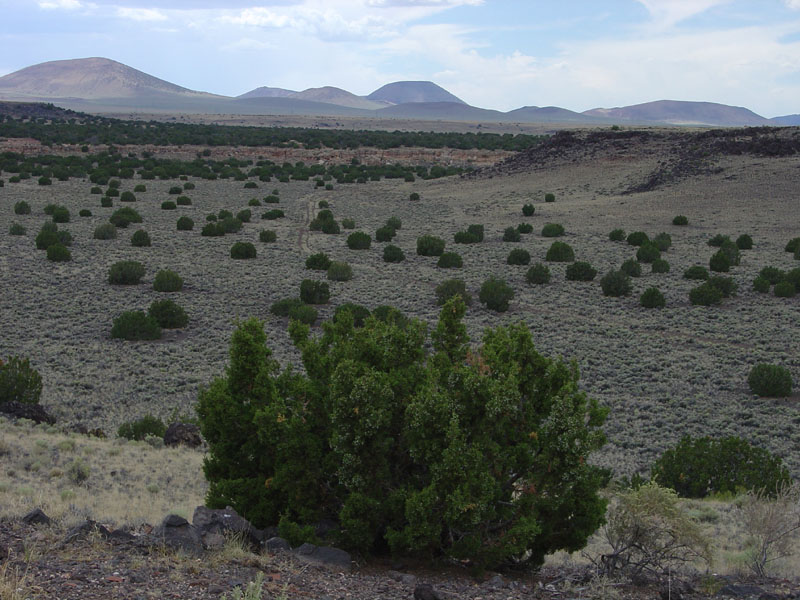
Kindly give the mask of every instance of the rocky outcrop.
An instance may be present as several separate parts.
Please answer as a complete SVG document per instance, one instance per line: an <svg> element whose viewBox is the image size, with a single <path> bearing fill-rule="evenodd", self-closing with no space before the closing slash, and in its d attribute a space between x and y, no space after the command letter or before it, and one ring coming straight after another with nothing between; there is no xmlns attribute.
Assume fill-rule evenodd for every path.
<svg viewBox="0 0 800 600"><path fill-rule="evenodd" d="M57 421L47 412L45 408L38 404L32 404L13 401L0 403L0 412L15 418L23 418L31 420L37 423L42 423L53 424Z"/></svg>
<svg viewBox="0 0 800 600"><path fill-rule="evenodd" d="M197 425L189 423L171 423L164 434L164 445L171 446L183 445L192 448L196 448L201 446L203 442L200 432L200 428Z"/></svg>

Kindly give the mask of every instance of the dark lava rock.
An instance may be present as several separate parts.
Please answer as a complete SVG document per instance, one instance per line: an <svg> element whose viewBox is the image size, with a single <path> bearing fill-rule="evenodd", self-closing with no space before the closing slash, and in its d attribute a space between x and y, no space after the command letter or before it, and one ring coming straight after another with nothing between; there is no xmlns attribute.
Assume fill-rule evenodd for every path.
<svg viewBox="0 0 800 600"><path fill-rule="evenodd" d="M192 448L196 448L202 446L202 438L200 433L200 429L197 425L188 423L171 423L164 434L164 445L171 446L183 445Z"/></svg>
<svg viewBox="0 0 800 600"><path fill-rule="evenodd" d="M192 522L195 527L203 538L210 534L218 534L223 535L231 533L241 535L246 543L253 549L259 550L263 539L262 533L251 525L249 521L242 517L231 507L223 509L210 509L204 506L198 506L194 512Z"/></svg>
<svg viewBox="0 0 800 600"><path fill-rule="evenodd" d="M28 513L22 517L22 521L27 524L36 525L42 524L47 525L51 523L51 520L41 509L37 508Z"/></svg>
<svg viewBox="0 0 800 600"><path fill-rule="evenodd" d="M414 590L414 600L443 600L442 596L434 589L432 585L428 584L418 584Z"/></svg>
<svg viewBox="0 0 800 600"><path fill-rule="evenodd" d="M0 412L4 413L12 417L29 419L37 423L43 423L53 424L57 421L39 404L33 404L12 401L8 402L0 403Z"/></svg>
<svg viewBox="0 0 800 600"><path fill-rule="evenodd" d="M166 517L159 526L153 530L153 535L158 543L162 543L171 548L184 551L188 554L196 556L202 554L204 549L202 538L197 528L189 523L185 518L172 514Z"/></svg>
<svg viewBox="0 0 800 600"><path fill-rule="evenodd" d="M332 570L349 572L351 569L351 555L346 551L333 547L321 546L305 543L295 550L297 557L302 561Z"/></svg>

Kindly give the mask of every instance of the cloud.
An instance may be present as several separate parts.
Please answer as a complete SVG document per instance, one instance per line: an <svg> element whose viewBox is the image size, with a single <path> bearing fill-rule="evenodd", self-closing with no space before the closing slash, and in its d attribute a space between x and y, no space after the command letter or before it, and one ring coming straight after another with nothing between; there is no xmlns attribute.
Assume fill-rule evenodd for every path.
<svg viewBox="0 0 800 600"><path fill-rule="evenodd" d="M379 8L402 7L433 7L448 8L465 5L476 6L484 5L484 0L367 0L366 5Z"/></svg>
<svg viewBox="0 0 800 600"><path fill-rule="evenodd" d="M67 10L76 10L83 7L82 3L78 0L44 0L37 3L39 7L46 10L54 10L58 9Z"/></svg>
<svg viewBox="0 0 800 600"><path fill-rule="evenodd" d="M795 10L800 10L800 0L784 0L785 5L790 9Z"/></svg>
<svg viewBox="0 0 800 600"><path fill-rule="evenodd" d="M143 21L147 22L158 21L166 21L168 17L156 9L140 8L117 7L116 16L122 18L137 21Z"/></svg>
<svg viewBox="0 0 800 600"><path fill-rule="evenodd" d="M732 0L636 0L646 7L655 24L666 27L670 27L680 22L720 5L730 2ZM798 2L799 0L787 0L791 2Z"/></svg>

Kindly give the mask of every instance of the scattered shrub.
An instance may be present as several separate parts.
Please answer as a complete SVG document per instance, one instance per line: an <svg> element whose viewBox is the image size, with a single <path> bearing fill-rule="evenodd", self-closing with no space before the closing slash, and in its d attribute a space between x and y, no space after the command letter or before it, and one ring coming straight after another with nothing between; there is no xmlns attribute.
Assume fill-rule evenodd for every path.
<svg viewBox="0 0 800 600"><path fill-rule="evenodd" d="M14 206L14 213L17 215L26 215L31 213L31 208L28 202L24 201L17 201Z"/></svg>
<svg viewBox="0 0 800 600"><path fill-rule="evenodd" d="M409 200L413 201L417 201L421 198L420 197L419 193L416 192L412 192L409 197Z"/></svg>
<svg viewBox="0 0 800 600"><path fill-rule="evenodd" d="M609 234L609 239L616 242L619 241L624 241L626 237L626 232L622 229L618 228L613 230Z"/></svg>
<svg viewBox="0 0 800 600"><path fill-rule="evenodd" d="M721 247L725 242L729 242L731 241L729 236L721 234L717 234L707 241L709 246L716 247Z"/></svg>
<svg viewBox="0 0 800 600"><path fill-rule="evenodd" d="M628 244L634 246L640 246L649 241L647 234L641 231L636 231L629 234L626 239Z"/></svg>
<svg viewBox="0 0 800 600"><path fill-rule="evenodd" d="M543 226L541 233L542 237L559 237L564 235L565 231L563 226L559 224L553 223L548 223Z"/></svg>
<svg viewBox="0 0 800 600"><path fill-rule="evenodd" d="M134 194L130 191L125 191L121 193L120 197L120 201L123 202L135 202L136 198Z"/></svg>
<svg viewBox="0 0 800 600"><path fill-rule="evenodd" d="M630 276L622 270L612 271L605 274L600 280L602 291L605 296L619 297L629 295L632 290L632 286Z"/></svg>
<svg viewBox="0 0 800 600"><path fill-rule="evenodd" d="M175 210L177 207L176 203L172 201L165 201L161 203L161 209L164 210Z"/></svg>
<svg viewBox="0 0 800 600"><path fill-rule="evenodd" d="M220 223L216 222L209 222L205 224L201 231L201 236L214 237L225 236L225 229Z"/></svg>
<svg viewBox="0 0 800 600"><path fill-rule="evenodd" d="M214 222L218 221L217 215L213 213L206 215L206 221L209 222Z"/></svg>
<svg viewBox="0 0 800 600"><path fill-rule="evenodd" d="M718 304L722 301L723 295L721 290L707 282L691 289L689 293L689 298L692 305L710 306L711 305Z"/></svg>
<svg viewBox="0 0 800 600"><path fill-rule="evenodd" d="M658 248L655 244L650 242L642 244L638 249L636 256L637 260L642 263L651 263L660 258L660 252Z"/></svg>
<svg viewBox="0 0 800 600"><path fill-rule="evenodd" d="M505 242L518 242L521 240L521 236L519 232L516 228L512 227L507 227L504 231L502 239Z"/></svg>
<svg viewBox="0 0 800 600"><path fill-rule="evenodd" d="M176 292L181 290L183 286L183 280L176 272L166 269L162 269L157 272L154 279L153 288L155 291L162 292Z"/></svg>
<svg viewBox="0 0 800 600"><path fill-rule="evenodd" d="M261 218L267 220L274 220L285 217L284 211L280 209L272 209L263 213Z"/></svg>
<svg viewBox="0 0 800 600"><path fill-rule="evenodd" d="M131 244L136 247L147 247L151 246L151 239L148 233L145 230L141 229L133 233L131 240Z"/></svg>
<svg viewBox="0 0 800 600"><path fill-rule="evenodd" d="M191 206L192 202L190 198L184 195L180 195L176 200L176 204L179 206Z"/></svg>
<svg viewBox="0 0 800 600"><path fill-rule="evenodd" d="M276 316L288 317L291 311L295 308L303 305L303 301L298 298L286 298L273 303L270 307L270 313Z"/></svg>
<svg viewBox="0 0 800 600"><path fill-rule="evenodd" d="M346 242L349 249L356 250L360 250L369 249L371 245L371 237L367 233L360 231L356 231L348 235Z"/></svg>
<svg viewBox="0 0 800 600"><path fill-rule="evenodd" d="M356 224L355 225L355 220L350 218L346 218L342 219L341 224L342 228L347 229L354 229Z"/></svg>
<svg viewBox="0 0 800 600"><path fill-rule="evenodd" d="M170 195L178 195L182 194L183 190L184 189L180 186L171 186L168 191L169 196Z"/></svg>
<svg viewBox="0 0 800 600"><path fill-rule="evenodd" d="M529 203L525 203L522 208L522 212L524 216L533 216L535 212L535 208L533 204Z"/></svg>
<svg viewBox="0 0 800 600"><path fill-rule="evenodd" d="M674 217L672 221L673 225L680 226L684 226L688 225L688 219L685 215L679 215Z"/></svg>
<svg viewBox="0 0 800 600"><path fill-rule="evenodd" d="M787 281L791 283L795 286L796 291L800 293L800 268L795 268L787 272L784 278Z"/></svg>
<svg viewBox="0 0 800 600"><path fill-rule="evenodd" d="M743 490L764 490L774 493L778 486L792 482L787 469L780 458L761 448L756 447L739 437L712 438L708 437L692 438L686 435L675 447L664 452L651 468L651 477L662 485L672 488L682 497L703 498L711 494L737 493Z"/></svg>
<svg viewBox="0 0 800 600"><path fill-rule="evenodd" d="M730 241L725 241L720 248L720 251L724 253L727 257L731 266L738 266L740 263L740 258L741 254L738 246L734 243Z"/></svg>
<svg viewBox="0 0 800 600"><path fill-rule="evenodd" d="M526 273L526 281L530 284L535 284L537 285L549 283L551 276L549 268L545 264L538 263L529 268Z"/></svg>
<svg viewBox="0 0 800 600"><path fill-rule="evenodd" d="M481 303L485 304L488 309L498 312L504 312L508 310L509 306L509 301L514 297L514 290L503 280L492 276L483 283L479 292L479 299Z"/></svg>
<svg viewBox="0 0 800 600"><path fill-rule="evenodd" d="M436 286L435 291L437 305L443 306L452 296L459 295L466 306L471 305L472 297L467 291L465 282L463 280L454 278L445 280Z"/></svg>
<svg viewBox="0 0 800 600"><path fill-rule="evenodd" d="M244 188L247 189L257 189L258 187L257 183L252 181L249 181L244 184Z"/></svg>
<svg viewBox="0 0 800 600"><path fill-rule="evenodd" d="M117 236L117 228L113 224L109 223L103 223L95 228L93 235L94 239L103 240L115 239Z"/></svg>
<svg viewBox="0 0 800 600"><path fill-rule="evenodd" d="M349 313L353 320L354 327L363 327L365 320L371 315L370 311L366 307L352 303L346 303L336 307L333 317L333 321L335 322L343 318L344 313Z"/></svg>
<svg viewBox="0 0 800 600"><path fill-rule="evenodd" d="M177 230L182 231L189 231L193 230L194 225L194 221L190 217L186 216L181 216L177 221Z"/></svg>
<svg viewBox="0 0 800 600"><path fill-rule="evenodd" d="M773 292L776 297L790 298L795 296L797 292L796 293L795 285L789 281L783 280L775 284ZM48 247L48 258L49 256L49 249Z"/></svg>
<svg viewBox="0 0 800 600"><path fill-rule="evenodd" d="M252 214L249 209L243 209L236 214L236 219L242 223L249 223L251 219Z"/></svg>
<svg viewBox="0 0 800 600"><path fill-rule="evenodd" d="M670 264L666 260L662 259L657 259L652 262L651 272L657 274L661 274L670 272Z"/></svg>
<svg viewBox="0 0 800 600"><path fill-rule="evenodd" d="M423 235L416 240L416 249L417 255L424 256L440 256L444 252L445 242L441 238L431 235Z"/></svg>
<svg viewBox="0 0 800 600"><path fill-rule="evenodd" d="M102 197L100 202L101 206L101 207L106 208L111 207L113 206L113 202L111 198L107 197Z"/></svg>
<svg viewBox="0 0 800 600"><path fill-rule="evenodd" d="M754 279L752 287L754 291L761 293L768 293L770 289L771 285L770 281L766 278L760 275Z"/></svg>
<svg viewBox="0 0 800 600"><path fill-rule="evenodd" d="M730 269L730 260L727 254L721 250L713 254L709 262L709 267L711 271L718 272L728 272Z"/></svg>
<svg viewBox="0 0 800 600"><path fill-rule="evenodd" d="M349 281L353 276L352 269L348 263L333 260L327 270L327 279L334 281Z"/></svg>
<svg viewBox="0 0 800 600"><path fill-rule="evenodd" d="M331 259L323 252L321 252L308 256L305 262L305 268L307 269L327 271L327 270L331 263Z"/></svg>
<svg viewBox="0 0 800 600"><path fill-rule="evenodd" d="M116 210L108 220L118 228L126 228L131 223L137 224L142 222L142 217L136 210L131 207L123 207Z"/></svg>
<svg viewBox="0 0 800 600"><path fill-rule="evenodd" d="M741 234L736 240L736 246L741 250L747 250L752 249L753 245L753 241L751 236L747 234Z"/></svg>
<svg viewBox="0 0 800 600"><path fill-rule="evenodd" d="M712 276L707 281L708 284L719 289L723 296L724 297L729 297L736 294L738 287L734 280L730 277L718 276Z"/></svg>
<svg viewBox="0 0 800 600"><path fill-rule="evenodd" d="M437 263L437 267L442 268L460 268L463 266L463 262L462 257L458 254L454 252L443 252L439 257Z"/></svg>
<svg viewBox="0 0 800 600"><path fill-rule="evenodd" d="M329 287L327 283L308 279L306 279L301 282L300 289L300 299L307 304L325 304L328 302L330 295Z"/></svg>
<svg viewBox="0 0 800 600"><path fill-rule="evenodd" d="M161 329L155 319L147 315L142 311L126 311L114 319L111 333L111 337L115 339L122 339L130 341L143 340L151 340L160 339L161 335Z"/></svg>
<svg viewBox="0 0 800 600"><path fill-rule="evenodd" d="M242 226L242 221L235 217L230 216L225 218L218 222L218 225L223 229L225 233L236 233L241 230Z"/></svg>
<svg viewBox="0 0 800 600"><path fill-rule="evenodd" d="M42 250L47 250L48 247L54 244L60 243L60 240L57 229L50 228L46 228L43 226L35 239L36 248Z"/></svg>
<svg viewBox="0 0 800 600"><path fill-rule="evenodd" d="M546 254L545 260L551 262L570 262L574 260L574 251L570 245L564 242L557 241L552 243Z"/></svg>
<svg viewBox="0 0 800 600"><path fill-rule="evenodd" d="M65 246L60 243L56 243L47 247L46 254L47 252L47 259L54 262L67 262L71 260L71 253Z"/></svg>
<svg viewBox="0 0 800 600"><path fill-rule="evenodd" d="M776 267L771 266L767 266L762 268L758 275L768 280L770 284L775 284L782 280L785 276L784 271Z"/></svg>
<svg viewBox="0 0 800 600"><path fill-rule="evenodd" d="M650 287L644 291L640 297L640 305L646 308L661 308L665 306L665 298L658 288L654 287Z"/></svg>
<svg viewBox="0 0 800 600"><path fill-rule="evenodd" d="M118 189L114 188L110 188L106 190L105 195L110 198L116 197L120 197L120 193Z"/></svg>
<svg viewBox="0 0 800 600"><path fill-rule="evenodd" d="M308 325L313 325L316 321L318 317L318 311L312 306L305 304L299 304L290 308L287 316L288 316L290 320L298 321Z"/></svg>
<svg viewBox="0 0 800 600"><path fill-rule="evenodd" d="M88 209L81 209L79 212L79 216L82 217L91 217L92 215L91 211Z"/></svg>
<svg viewBox="0 0 800 600"><path fill-rule="evenodd" d="M589 262L577 261L567 266L566 271L566 279L572 281L590 281L594 279L598 271L592 267Z"/></svg>
<svg viewBox="0 0 800 600"><path fill-rule="evenodd" d="M800 246L800 236L792 239L787 243L785 247L785 251L791 253L796 253Z"/></svg>
<svg viewBox="0 0 800 600"><path fill-rule="evenodd" d="M153 301L148 310L148 316L156 321L161 328L167 329L182 328L188 323L188 317L182 307L169 299Z"/></svg>
<svg viewBox="0 0 800 600"><path fill-rule="evenodd" d="M145 272L144 266L139 261L120 261L113 264L109 270L108 283L118 285L133 285L139 283Z"/></svg>
<svg viewBox="0 0 800 600"><path fill-rule="evenodd" d="M62 206L58 206L53 211L51 216L53 223L66 223L70 221L70 212L66 207Z"/></svg>
<svg viewBox="0 0 800 600"><path fill-rule="evenodd" d="M264 202L268 204L276 204L280 202L278 195L274 194L270 194L272 195L269 195L264 198Z"/></svg>
<svg viewBox="0 0 800 600"><path fill-rule="evenodd" d="M792 387L792 380L790 372L784 366L762 363L754 366L751 370L748 376L748 384L752 393L760 396L771 397L785 397L791 395Z"/></svg>
<svg viewBox="0 0 800 600"><path fill-rule="evenodd" d="M251 198L248 202L248 206L253 207L257 207L261 206L261 202L256 198Z"/></svg>
<svg viewBox="0 0 800 600"><path fill-rule="evenodd" d="M507 264L512 265L528 265L530 262L530 254L527 250L520 248L514 248L509 254L507 258Z"/></svg>
<svg viewBox="0 0 800 600"><path fill-rule="evenodd" d="M264 243L274 243L277 239L277 235L275 231L271 230L261 230L259 234L259 240Z"/></svg>
<svg viewBox="0 0 800 600"><path fill-rule="evenodd" d="M387 226L382 226L376 230L376 241L381 242L387 242L391 241L396 234L395 229L391 227Z"/></svg>
<svg viewBox="0 0 800 600"><path fill-rule="evenodd" d="M102 193L102 189L98 186L93 186L90 190L90 194L97 195L103 194Z"/></svg>
<svg viewBox="0 0 800 600"><path fill-rule="evenodd" d="M620 270L626 274L631 277L640 277L642 273L641 264L636 260L632 259L628 259L621 264Z"/></svg>
<svg viewBox="0 0 800 600"><path fill-rule="evenodd" d="M665 232L661 232L653 238L652 243L662 252L668 251L672 244L672 240L671 235Z"/></svg>
<svg viewBox="0 0 800 600"><path fill-rule="evenodd" d="M482 242L484 239L484 225L480 224L472 224L467 227L467 233L473 236L478 242Z"/></svg>
<svg viewBox="0 0 800 600"><path fill-rule="evenodd" d="M404 261L405 257L404 253L400 247L393 245L388 245L384 247L383 254L383 261L393 263L398 263Z"/></svg>
<svg viewBox="0 0 800 600"><path fill-rule="evenodd" d="M706 280L710 277L708 271L704 266L695 265L685 270L683 276L685 279L696 280Z"/></svg>
<svg viewBox="0 0 800 600"><path fill-rule="evenodd" d="M195 188L195 184L187 181L183 185L183 189L187 191L196 189Z"/></svg>
<svg viewBox="0 0 800 600"><path fill-rule="evenodd" d="M117 433L118 437L124 438L131 440L143 441L148 436L163 438L166 432L166 425L158 418L148 414L138 420L126 422L119 426Z"/></svg>
<svg viewBox="0 0 800 600"><path fill-rule="evenodd" d="M233 244L230 250L230 255L232 259L249 259L256 258L256 247L250 242L242 242L240 241Z"/></svg>
<svg viewBox="0 0 800 600"><path fill-rule="evenodd" d="M30 359L12 355L4 361L0 359L0 404L8 402L18 402L26 404L39 404L42 388L42 381L39 374L30 364Z"/></svg>
<svg viewBox="0 0 800 600"><path fill-rule="evenodd" d="M26 230L25 227L17 223L12 223L9 229L9 235L21 236L26 234Z"/></svg>
<svg viewBox="0 0 800 600"><path fill-rule="evenodd" d="M325 200L320 200L318 203L318 208L322 209L323 208L329 208L329 203ZM319 180L318 183L322 182L322 180ZM317 186L320 187L322 186Z"/></svg>
<svg viewBox="0 0 800 600"><path fill-rule="evenodd" d="M533 225L529 223L520 223L517 227L517 231L521 234L529 234L533 232Z"/></svg>
<svg viewBox="0 0 800 600"><path fill-rule="evenodd" d="M550 203L555 202L555 195L552 193L546 193L544 198L546 203Z"/></svg>
<svg viewBox="0 0 800 600"><path fill-rule="evenodd" d="M146 186L143 184L138 184L134 186L133 192L136 193L141 193L146 192Z"/></svg>
<svg viewBox="0 0 800 600"><path fill-rule="evenodd" d="M472 225L465 231L459 231L454 236L455 243L469 244L482 242L484 233L482 225ZM473 228L473 232L469 230Z"/></svg>

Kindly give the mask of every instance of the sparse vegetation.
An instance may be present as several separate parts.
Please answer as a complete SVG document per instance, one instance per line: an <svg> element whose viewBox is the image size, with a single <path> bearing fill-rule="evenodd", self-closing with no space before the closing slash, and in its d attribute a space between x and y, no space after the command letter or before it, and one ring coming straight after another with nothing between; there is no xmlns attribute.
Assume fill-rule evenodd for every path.
<svg viewBox="0 0 800 600"><path fill-rule="evenodd" d="M552 223L548 223L543 226L541 233L542 237L559 237L564 235L565 231L564 227L560 224Z"/></svg>
<svg viewBox="0 0 800 600"><path fill-rule="evenodd" d="M230 254L231 258L239 260L256 258L257 255L255 246L249 242L235 242L230 249Z"/></svg>
<svg viewBox="0 0 800 600"><path fill-rule="evenodd" d="M549 268L545 265L541 263L537 263L529 268L526 274L526 280L529 284L538 285L550 283L551 274Z"/></svg>
<svg viewBox="0 0 800 600"><path fill-rule="evenodd" d="M369 249L371 245L371 238L369 234L361 231L356 231L348 235L346 242L348 247L352 250L362 250Z"/></svg>
<svg viewBox="0 0 800 600"><path fill-rule="evenodd" d="M115 263L110 267L108 277L108 282L117 285L134 285L139 283L145 272L144 265L137 261L132 261L120 261Z"/></svg>
<svg viewBox="0 0 800 600"><path fill-rule="evenodd" d="M423 235L417 239L416 246L417 255L424 256L440 256L444 252L445 242L441 238L431 235Z"/></svg>
<svg viewBox="0 0 800 600"><path fill-rule="evenodd" d="M650 287L644 291L640 297L640 305L646 308L661 308L665 306L665 298L658 288L654 287Z"/></svg>
<svg viewBox="0 0 800 600"><path fill-rule="evenodd" d="M628 259L621 264L620 270L626 274L631 277L637 278L641 276L642 272L641 263L634 259Z"/></svg>
<svg viewBox="0 0 800 600"><path fill-rule="evenodd" d="M522 239L520 233L515 227L507 227L504 231L502 239L505 242L518 242Z"/></svg>
<svg viewBox="0 0 800 600"><path fill-rule="evenodd" d="M42 390L42 379L38 372L32 367L28 358L11 355L4 360L0 359L0 404L8 402L18 402L28 404L39 404Z"/></svg>
<svg viewBox="0 0 800 600"><path fill-rule="evenodd" d="M626 240L626 232L622 229L618 228L613 230L609 233L609 238L611 241L620 242Z"/></svg>
<svg viewBox="0 0 800 600"><path fill-rule="evenodd" d="M535 209L534 205L530 203L527 203L523 205L522 210L523 215L528 217L534 215Z"/></svg>
<svg viewBox="0 0 800 600"><path fill-rule="evenodd" d="M386 245L383 250L383 258L384 262L397 263L401 262L405 260L405 255L401 248L397 246L393 245Z"/></svg>
<svg viewBox="0 0 800 600"><path fill-rule="evenodd" d="M193 230L194 225L194 221L189 217L184 215L178 218L177 223L177 230L182 231L189 231Z"/></svg>
<svg viewBox="0 0 800 600"><path fill-rule="evenodd" d="M348 281L352 279L353 275L352 267L348 263L340 261L332 261L327 269L327 274L326 272L327 279L334 281Z"/></svg>
<svg viewBox="0 0 800 600"><path fill-rule="evenodd" d="M688 218L683 215L679 215L674 217L672 223L677 226L687 226L688 224Z"/></svg>
<svg viewBox="0 0 800 600"><path fill-rule="evenodd" d="M649 242L649 238L645 232L640 231L636 231L629 234L626 239L627 243L632 246L641 246L647 242Z"/></svg>
<svg viewBox="0 0 800 600"><path fill-rule="evenodd" d="M155 291L164 292L177 292L182 290L183 286L183 279L175 272L171 270L165 269L157 272L154 279L153 288Z"/></svg>
<svg viewBox="0 0 800 600"><path fill-rule="evenodd" d="M575 259L574 251L570 245L564 242L557 241L552 243L546 254L545 260L549 262L571 262Z"/></svg>
<svg viewBox="0 0 800 600"><path fill-rule="evenodd" d="M307 304L327 304L330 297L329 287L327 283L308 279L306 279L301 282L300 289L300 297L301 301Z"/></svg>
<svg viewBox="0 0 800 600"><path fill-rule="evenodd" d="M170 299L155 300L150 306L148 310L148 316L156 321L161 328L166 329L183 328L188 322L188 317L183 308Z"/></svg>
<svg viewBox="0 0 800 600"><path fill-rule="evenodd" d="M632 286L629 275L621 270L609 272L602 277L600 282L604 296L620 297L629 295L632 290Z"/></svg>
<svg viewBox="0 0 800 600"><path fill-rule="evenodd" d="M48 260L55 262L67 262L71 260L71 254L68 248L60 243L56 243L47 247L46 254Z"/></svg>
<svg viewBox="0 0 800 600"><path fill-rule="evenodd" d="M435 290L436 302L438 306L442 306L451 298L456 295L460 296L466 307L472 304L472 296L466 289L466 285L463 280L454 278L445 280L438 285Z"/></svg>
<svg viewBox="0 0 800 600"><path fill-rule="evenodd" d="M135 231L131 238L131 245L137 247L148 247L152 245L150 236L147 231L142 229Z"/></svg>
<svg viewBox="0 0 800 600"><path fill-rule="evenodd" d="M784 367L780 365L761 363L754 366L750 371L748 378L748 384L752 393L760 396L773 397L785 397L790 395L792 390L792 380L790 372Z"/></svg>
<svg viewBox="0 0 800 600"><path fill-rule="evenodd" d="M519 248L514 248L509 254L506 261L508 265L528 265L530 262L530 254L527 250Z"/></svg>
<svg viewBox="0 0 800 600"><path fill-rule="evenodd" d="M323 252L321 252L308 256L305 262L305 269L328 271L327 270L331 263L331 260L328 255Z"/></svg>
<svg viewBox="0 0 800 600"><path fill-rule="evenodd" d="M93 235L94 239L103 240L115 239L117 236L117 228L113 224L109 223L103 223L95 228Z"/></svg>
<svg viewBox="0 0 800 600"><path fill-rule="evenodd" d="M504 280L495 277L491 277L482 284L479 293L479 300L489 309L498 312L507 312L510 300L514 297L514 291Z"/></svg>
<svg viewBox="0 0 800 600"><path fill-rule="evenodd" d="M159 339L161 336L161 329L155 319L149 316L142 311L137 310L135 311L126 311L114 319L111 331L111 337L117 339L122 339L130 341L149 340Z"/></svg>
<svg viewBox="0 0 800 600"><path fill-rule="evenodd" d="M273 243L277 241L277 233L273 230L261 230L259 234L259 240L264 243Z"/></svg>
<svg viewBox="0 0 800 600"><path fill-rule="evenodd" d="M437 267L442 268L463 268L463 262L462 257L458 254L454 252L443 252L439 257L437 263Z"/></svg>

